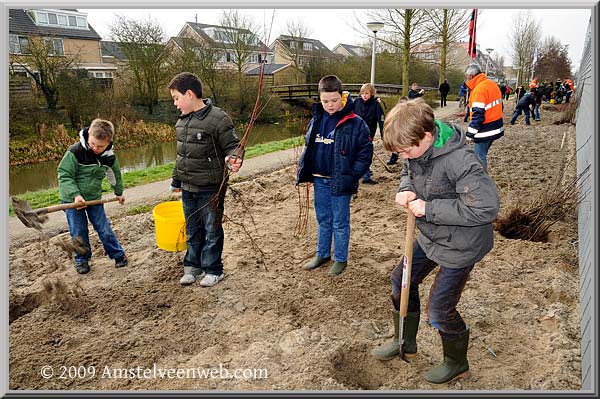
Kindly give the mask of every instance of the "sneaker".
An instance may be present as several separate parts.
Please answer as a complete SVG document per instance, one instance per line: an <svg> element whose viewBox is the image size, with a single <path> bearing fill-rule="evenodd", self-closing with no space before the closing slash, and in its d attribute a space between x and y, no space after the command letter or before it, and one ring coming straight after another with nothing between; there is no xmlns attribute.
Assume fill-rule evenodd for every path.
<svg viewBox="0 0 600 399"><path fill-rule="evenodd" d="M201 286L208 287L213 286L223 279L225 277L224 273L223 273L219 275L211 274L206 274L200 283Z"/></svg>
<svg viewBox="0 0 600 399"><path fill-rule="evenodd" d="M379 183L376 180L372 179L368 179L366 180L362 180L362 183L365 184L369 184L374 185Z"/></svg>
<svg viewBox="0 0 600 399"><path fill-rule="evenodd" d="M183 285L188 285L193 283L199 278L201 278L205 276L205 272L201 269L193 267L184 266L184 273L180 280L180 284Z"/></svg>
<svg viewBox="0 0 600 399"><path fill-rule="evenodd" d="M77 273L80 274L85 274L89 272L90 271L90 267L88 262L83 262L85 263L77 264L75 265Z"/></svg>
<svg viewBox="0 0 600 399"><path fill-rule="evenodd" d="M347 266L347 262L339 262L335 261L329 270L328 275L332 276L339 275L346 267Z"/></svg>
<svg viewBox="0 0 600 399"><path fill-rule="evenodd" d="M115 268L119 268L124 267L128 265L128 261L126 256L124 255L115 259Z"/></svg>

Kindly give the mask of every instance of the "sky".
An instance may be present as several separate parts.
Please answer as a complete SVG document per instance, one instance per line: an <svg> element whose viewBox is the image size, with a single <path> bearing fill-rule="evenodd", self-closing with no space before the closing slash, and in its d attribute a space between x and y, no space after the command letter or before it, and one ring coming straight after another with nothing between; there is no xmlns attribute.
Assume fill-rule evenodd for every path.
<svg viewBox="0 0 600 399"><path fill-rule="evenodd" d="M478 17L477 30L477 41L481 49L493 48L492 57L504 56L505 65L511 65L509 34L515 20L520 12L530 12L535 19L541 22L543 37L553 35L564 45L568 45L569 54L574 70L578 68L582 53L589 19L591 14L590 9L494 9L484 8ZM338 43L351 44L359 44L367 41L368 32L365 25L370 19L366 14L368 10L360 9L341 9L243 9L242 11L250 16L262 31L256 33L263 38L267 37L265 26L269 27L275 10L275 16L267 45L271 44L278 35L286 33L286 22L301 19L311 32L309 37L319 40L332 50ZM222 9L167 9L163 8L125 9L90 9L78 8L88 14L88 21L104 40L110 40L110 24L115 21L115 15L119 14L136 19L151 19L159 22L169 37L177 35L186 22L197 22L218 25Z"/></svg>

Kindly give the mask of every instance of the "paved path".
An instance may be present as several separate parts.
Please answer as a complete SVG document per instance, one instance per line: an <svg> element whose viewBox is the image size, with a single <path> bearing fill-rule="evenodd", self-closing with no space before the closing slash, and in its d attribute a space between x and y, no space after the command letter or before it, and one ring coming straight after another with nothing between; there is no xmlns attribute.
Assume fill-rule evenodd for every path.
<svg viewBox="0 0 600 399"><path fill-rule="evenodd" d="M129 188L124 191L126 202L124 206L120 205L115 201L104 205L108 215L114 215L133 205L142 205L149 202L153 203L165 200L172 195L169 191L171 179L165 180ZM241 177L249 177L264 173L270 172L295 163L299 156L300 148L294 148L261 155L257 157L245 160L243 166L237 175ZM49 218L44 224L44 230L50 233L67 231L66 217L62 211L48 214ZM10 217L8 225L9 239L15 239L24 235L36 234L33 229L25 227L17 217ZM459 111L457 101L448 101L448 106L444 108L436 108L436 118L443 119ZM104 198L111 198L115 194L109 193L104 195Z"/></svg>

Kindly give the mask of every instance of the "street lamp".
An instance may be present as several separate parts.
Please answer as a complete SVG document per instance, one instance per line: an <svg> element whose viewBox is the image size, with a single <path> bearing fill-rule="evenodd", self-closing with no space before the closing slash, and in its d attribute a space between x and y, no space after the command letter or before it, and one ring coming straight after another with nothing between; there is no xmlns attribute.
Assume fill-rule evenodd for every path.
<svg viewBox="0 0 600 399"><path fill-rule="evenodd" d="M367 25L368 29L372 31L374 34L372 50L371 76L370 82L373 86L375 82L375 65L376 43L376 33L381 30L384 26L384 23L380 22L368 22Z"/></svg>
<svg viewBox="0 0 600 399"><path fill-rule="evenodd" d="M486 63L486 77L488 74L488 68L490 57L491 52L495 51L494 50L493 48L487 48L486 51L488 54L488 55Z"/></svg>

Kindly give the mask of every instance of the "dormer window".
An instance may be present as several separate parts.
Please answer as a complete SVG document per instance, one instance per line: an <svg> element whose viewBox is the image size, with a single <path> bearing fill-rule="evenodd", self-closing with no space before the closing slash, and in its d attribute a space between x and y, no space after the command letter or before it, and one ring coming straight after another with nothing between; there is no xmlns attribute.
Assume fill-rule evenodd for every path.
<svg viewBox="0 0 600 399"><path fill-rule="evenodd" d="M312 51L312 43L309 43L305 42L304 44L303 42L303 50L308 51Z"/></svg>
<svg viewBox="0 0 600 399"><path fill-rule="evenodd" d="M87 17L82 14L78 14L70 12L43 10L30 10L28 13L36 24L36 25L49 26L74 29L81 29L88 30Z"/></svg>

